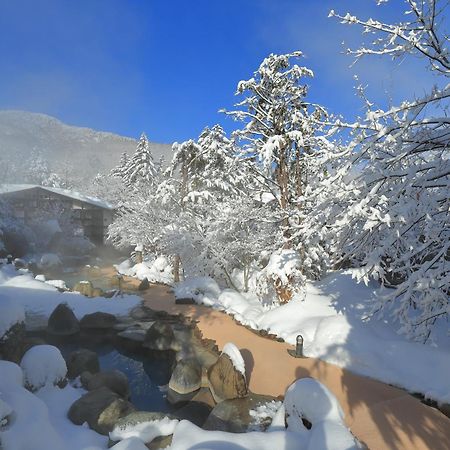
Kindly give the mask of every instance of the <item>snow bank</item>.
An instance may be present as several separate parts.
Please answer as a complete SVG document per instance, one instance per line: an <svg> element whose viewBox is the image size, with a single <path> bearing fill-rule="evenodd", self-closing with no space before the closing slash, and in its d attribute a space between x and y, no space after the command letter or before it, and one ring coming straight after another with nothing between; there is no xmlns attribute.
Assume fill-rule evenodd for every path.
<svg viewBox="0 0 450 450"><path fill-rule="evenodd" d="M24 308L27 322L32 322L33 317L38 316L47 319L59 303L67 303L74 312L77 318L80 319L85 315L99 311L106 312L119 316L127 316L130 310L142 303L140 297L132 295L117 296L112 299L108 299L100 297L92 298L87 298L77 293L67 292L61 293L53 286L41 281L35 280L31 274L23 271L10 270L8 267L0 266L0 311L2 311L2 305L12 302L15 304Z"/></svg>
<svg viewBox="0 0 450 450"><path fill-rule="evenodd" d="M306 432L303 434L286 431L262 432L236 433L229 433L217 431L205 431L188 421L184 419L176 426L170 450L260 450L273 450L277 449L290 450L306 450L308 441ZM333 447L326 447L319 450L335 449Z"/></svg>
<svg viewBox="0 0 450 450"><path fill-rule="evenodd" d="M141 280L145 278L150 282L156 283L173 284L173 268L168 259L164 256L159 256L155 259L149 260L133 265L131 264L130 260L126 260L119 264L114 266L120 274L137 278Z"/></svg>
<svg viewBox="0 0 450 450"><path fill-rule="evenodd" d="M293 383L286 391L284 403L284 408L287 425L288 430L302 432L306 429L302 423L302 419L306 419L311 423L310 440L307 449L311 450L332 448L334 450L348 450L361 448L359 444L344 424L344 414L335 396L321 383L311 378L303 378Z"/></svg>
<svg viewBox="0 0 450 450"><path fill-rule="evenodd" d="M25 322L25 312L23 306L12 299L8 298L0 298L0 341L3 337L11 327L18 323Z"/></svg>
<svg viewBox="0 0 450 450"><path fill-rule="evenodd" d="M13 411L9 404L7 404L0 396L0 427L4 426L7 422L7 418Z"/></svg>
<svg viewBox="0 0 450 450"><path fill-rule="evenodd" d="M219 285L211 277L193 277L176 284L174 288L174 293L176 298L190 298L200 304L204 304L208 306L216 305L219 296L221 292Z"/></svg>
<svg viewBox="0 0 450 450"><path fill-rule="evenodd" d="M14 413L14 420L10 426L6 429L2 430L1 440L2 446L5 450L22 450L26 449L41 450L66 450L63 439L58 434L49 421L48 410L45 404L34 395L17 383L18 373L22 371L17 365L13 365L16 366L14 370L10 367L6 367L6 372L9 372L7 378L0 377L0 390L3 396L3 400L8 404ZM0 363L0 374L3 375L5 371L5 365Z"/></svg>
<svg viewBox="0 0 450 450"><path fill-rule="evenodd" d="M110 434L110 439L115 441L130 438L137 438L142 442L150 442L158 436L166 436L170 435L174 432L175 428L179 421L174 419L170 419L167 417L162 418L164 419L144 422L136 424L128 424L123 427L115 427Z"/></svg>
<svg viewBox="0 0 450 450"><path fill-rule="evenodd" d="M223 346L222 354L226 354L231 360L235 369L241 373L245 378L245 363L241 354L238 348L232 343L228 343Z"/></svg>
<svg viewBox="0 0 450 450"><path fill-rule="evenodd" d="M174 289L177 298L189 297L200 303L222 310L233 316L238 322L257 330L265 330L283 339L290 344L295 345L297 335L301 334L304 339L304 355L321 359L360 374L422 394L429 398L442 402L450 402L450 386L447 379L450 372L450 340L445 334L435 347L409 341L395 332L396 324L374 319L366 319L380 291L379 285L373 284L366 286L355 281L351 270L332 273L321 281L307 283L305 298L296 297L288 303L271 309L265 308L255 295L240 293L230 289L220 290L218 284L208 278L192 278L176 285Z"/></svg>
<svg viewBox="0 0 450 450"><path fill-rule="evenodd" d="M36 345L29 349L22 358L21 365L24 375L25 384L35 390L47 385L52 386L57 384L66 378L67 370L65 361L59 349L50 345Z"/></svg>
<svg viewBox="0 0 450 450"><path fill-rule="evenodd" d="M45 283L46 283L58 289L62 289L63 290L67 289L67 285L66 285L65 281L61 280L49 280L45 281L44 279Z"/></svg>
<svg viewBox="0 0 450 450"><path fill-rule="evenodd" d="M23 373L21 368L16 364L9 361L0 360L0 385L2 389L12 389L18 386L23 386Z"/></svg>

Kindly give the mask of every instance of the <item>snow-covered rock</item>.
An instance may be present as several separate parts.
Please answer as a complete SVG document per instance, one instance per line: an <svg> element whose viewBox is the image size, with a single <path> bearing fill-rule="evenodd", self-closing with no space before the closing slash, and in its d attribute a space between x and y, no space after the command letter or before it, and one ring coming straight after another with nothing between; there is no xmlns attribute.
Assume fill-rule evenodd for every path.
<svg viewBox="0 0 450 450"><path fill-rule="evenodd" d="M24 375L25 384L33 390L37 390L48 385L55 385L64 380L67 374L67 369L65 361L59 349L50 345L38 345L29 349L22 358L21 365Z"/></svg>
<svg viewBox="0 0 450 450"><path fill-rule="evenodd" d="M222 349L222 353L228 355L232 362L235 369L239 371L241 374L245 376L245 363L239 350L233 343L226 343Z"/></svg>

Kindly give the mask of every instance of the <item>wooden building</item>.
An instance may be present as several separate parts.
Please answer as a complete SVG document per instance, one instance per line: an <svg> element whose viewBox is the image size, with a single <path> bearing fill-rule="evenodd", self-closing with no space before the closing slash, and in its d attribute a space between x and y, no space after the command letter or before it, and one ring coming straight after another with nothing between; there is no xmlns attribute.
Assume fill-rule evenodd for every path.
<svg viewBox="0 0 450 450"><path fill-rule="evenodd" d="M82 230L83 234L96 245L105 243L107 228L113 221L114 209L112 205L99 199L83 195L74 191L58 188L53 188L36 185L23 184L19 185L11 184L0 184L0 198L6 201L12 209L14 216L28 224L37 220L44 210L49 214L52 210L66 213L75 228Z"/></svg>

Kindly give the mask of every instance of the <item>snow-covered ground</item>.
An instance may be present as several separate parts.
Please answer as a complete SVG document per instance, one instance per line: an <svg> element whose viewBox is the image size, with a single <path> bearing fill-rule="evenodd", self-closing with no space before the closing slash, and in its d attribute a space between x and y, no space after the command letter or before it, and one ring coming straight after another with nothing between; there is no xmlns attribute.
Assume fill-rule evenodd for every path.
<svg viewBox="0 0 450 450"><path fill-rule="evenodd" d="M367 317L376 295L380 294L379 288L375 283L368 286L356 282L352 276L352 271L335 272L318 282L308 282L305 298L295 298L287 304L269 309L263 306L256 296L249 294L242 294L230 289L221 290L214 280L206 278L190 279L175 286L175 295L180 298L189 296L199 302L227 312L234 316L236 320L257 330L265 330L282 338L289 343L295 345L297 335L301 334L304 339L304 352L306 356L318 358L356 372L424 395L440 402L450 402L450 386L448 382L450 371L450 339L444 332L436 334L436 339L432 346L409 341L395 332L395 324L374 318L369 320Z"/></svg>
<svg viewBox="0 0 450 450"><path fill-rule="evenodd" d="M60 293L52 284L34 279L31 273L25 270L16 270L10 265L1 265L0 270L0 322L0 328L6 325L2 324L10 314L18 314L17 309L20 305L24 308L28 326L32 326L36 323L41 323L47 319L58 304L65 302L73 310L76 317L80 319L86 314L98 311L107 312L119 316L127 315L131 309L137 306L142 301L139 297L130 295L118 296L111 299L103 298L87 298L81 294L69 292ZM12 306L16 307L14 312Z"/></svg>

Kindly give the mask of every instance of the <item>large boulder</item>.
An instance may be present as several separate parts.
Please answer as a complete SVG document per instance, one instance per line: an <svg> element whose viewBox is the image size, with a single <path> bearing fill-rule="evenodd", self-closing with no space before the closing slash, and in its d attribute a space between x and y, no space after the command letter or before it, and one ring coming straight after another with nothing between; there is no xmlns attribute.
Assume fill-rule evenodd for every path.
<svg viewBox="0 0 450 450"><path fill-rule="evenodd" d="M72 290L75 292L79 292L79 293L88 297L93 297L94 295L94 287L92 283L92 282L86 280L76 283Z"/></svg>
<svg viewBox="0 0 450 450"><path fill-rule="evenodd" d="M68 377L72 379L82 375L80 374L86 371L93 374L100 371L99 360L98 355L94 352L87 349L82 349L71 352L66 361L68 372Z"/></svg>
<svg viewBox="0 0 450 450"><path fill-rule="evenodd" d="M104 312L94 312L96 313L87 314L81 319L80 324L81 329L99 329L104 330L113 328L117 322L117 318L112 314Z"/></svg>
<svg viewBox="0 0 450 450"><path fill-rule="evenodd" d="M68 417L75 425L81 425L87 421L90 428L101 434L106 435L111 431L120 418L126 416L135 410L133 405L106 387L101 387L84 395L72 404L68 412Z"/></svg>
<svg viewBox="0 0 450 450"><path fill-rule="evenodd" d="M226 400L217 404L212 410L203 426L207 430L214 430L237 433L249 431L249 428L252 423L253 419L249 412L257 407L276 400L275 397L251 394L245 398ZM265 429L271 424L271 419L268 415L266 422L262 421L261 428Z"/></svg>
<svg viewBox="0 0 450 450"><path fill-rule="evenodd" d="M208 370L207 374L209 387L214 398L217 403L229 399L243 398L247 396L249 392L245 375L239 370L235 368L231 359L228 354L222 353L218 359Z"/></svg>
<svg viewBox="0 0 450 450"><path fill-rule="evenodd" d="M72 310L66 303L62 303L57 306L48 319L48 323L47 330L50 334L62 336L66 336L75 334L80 331L80 327L79 322Z"/></svg>
<svg viewBox="0 0 450 450"><path fill-rule="evenodd" d="M201 388L202 374L202 368L196 359L191 358L184 360L179 360L173 372L169 382L169 389L170 389L180 394L188 394L196 391Z"/></svg>
<svg viewBox="0 0 450 450"><path fill-rule="evenodd" d="M125 399L128 399L130 394L129 389L129 385L128 380L125 374L118 370L111 370L93 374L92 376L87 376L84 374L82 379L83 387L89 391L97 390L102 387L105 387Z"/></svg>
<svg viewBox="0 0 450 450"><path fill-rule="evenodd" d="M171 350L176 348L176 342L174 334L172 327L168 323L161 321L155 321L152 325L147 331L144 341L143 346L152 350L157 350L162 351Z"/></svg>

